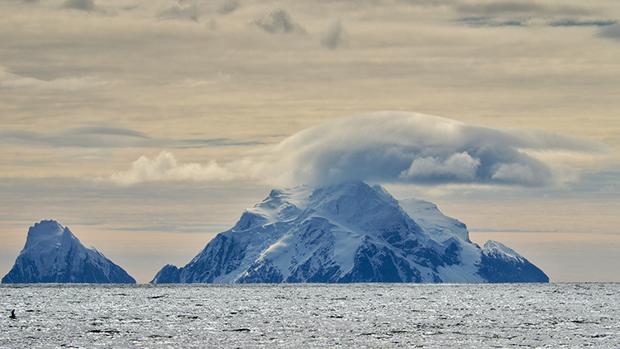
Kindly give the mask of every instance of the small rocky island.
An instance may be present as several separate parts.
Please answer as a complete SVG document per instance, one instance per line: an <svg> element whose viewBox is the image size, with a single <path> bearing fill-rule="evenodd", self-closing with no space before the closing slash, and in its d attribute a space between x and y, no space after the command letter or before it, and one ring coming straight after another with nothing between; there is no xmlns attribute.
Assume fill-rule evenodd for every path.
<svg viewBox="0 0 620 349"><path fill-rule="evenodd" d="M53 220L44 220L30 227L25 246L18 256L14 265L7 275L2 278L2 283L104 283L133 284L137 282L124 270L95 249L85 247L73 233L68 228Z"/></svg>

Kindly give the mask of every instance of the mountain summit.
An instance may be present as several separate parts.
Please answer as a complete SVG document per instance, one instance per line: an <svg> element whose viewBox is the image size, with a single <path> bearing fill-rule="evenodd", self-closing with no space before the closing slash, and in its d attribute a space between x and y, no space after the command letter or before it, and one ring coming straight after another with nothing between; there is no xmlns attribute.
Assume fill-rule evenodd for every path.
<svg viewBox="0 0 620 349"><path fill-rule="evenodd" d="M403 206L380 186L371 186L362 182L349 182L341 184L313 189L304 186L286 190L272 190L266 199L243 213L233 228L217 235L201 252L184 267L167 265L153 278L152 283L271 283L322 282L329 283L374 282L548 282L548 277L539 269L514 251L497 242L490 241L482 248L470 241L466 226L457 220L444 216L434 204L419 200L407 201Z"/></svg>
<svg viewBox="0 0 620 349"><path fill-rule="evenodd" d="M30 227L24 249L20 253L13 267L6 276L2 277L2 283L135 283L134 279L125 272L122 268L115 264L95 249L86 248L70 230L53 220L44 220Z"/></svg>

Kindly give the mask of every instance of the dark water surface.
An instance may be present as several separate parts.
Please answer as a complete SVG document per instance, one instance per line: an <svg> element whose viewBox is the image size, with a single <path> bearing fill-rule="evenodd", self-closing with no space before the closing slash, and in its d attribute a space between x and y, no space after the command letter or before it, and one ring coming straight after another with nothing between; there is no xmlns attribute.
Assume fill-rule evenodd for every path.
<svg viewBox="0 0 620 349"><path fill-rule="evenodd" d="M312 285L159 286L100 286L94 285L72 286L49 285L41 286L0 286L0 307L4 313L0 321L0 348L97 347L145 347L154 348L177 347L358 347L572 347L620 348L620 283L604 284L490 285L406 285L398 284ZM17 320L8 319L12 308L16 308Z"/></svg>

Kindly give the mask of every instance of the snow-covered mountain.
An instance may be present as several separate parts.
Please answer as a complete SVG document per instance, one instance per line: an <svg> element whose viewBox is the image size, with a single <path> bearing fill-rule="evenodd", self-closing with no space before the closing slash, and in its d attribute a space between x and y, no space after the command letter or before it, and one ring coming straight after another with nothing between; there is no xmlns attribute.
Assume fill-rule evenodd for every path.
<svg viewBox="0 0 620 349"><path fill-rule="evenodd" d="M2 277L2 283L135 283L134 279L121 268L95 249L86 248L70 230L53 220L44 220L30 227L24 249L20 253L13 267L6 276Z"/></svg>
<svg viewBox="0 0 620 349"><path fill-rule="evenodd" d="M285 190L273 190L265 200L244 212L234 227L218 235L188 264L181 268L167 264L153 279L152 283L242 283L321 282L336 283L359 282L548 282L548 278L542 271L512 250L495 241L487 242L483 249L469 240L467 229L463 223L443 215L434 204L422 201L412 200L406 202L405 208L380 186L370 186L362 182L348 182L341 184L314 189L302 187Z"/></svg>

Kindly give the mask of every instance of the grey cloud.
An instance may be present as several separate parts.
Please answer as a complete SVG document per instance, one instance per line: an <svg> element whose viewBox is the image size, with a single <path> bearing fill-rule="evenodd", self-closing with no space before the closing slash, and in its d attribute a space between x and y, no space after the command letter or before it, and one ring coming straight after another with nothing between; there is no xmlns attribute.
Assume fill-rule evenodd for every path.
<svg viewBox="0 0 620 349"><path fill-rule="evenodd" d="M456 21L473 27L519 27L527 25L527 21L520 19L500 19L496 18L486 17L472 16L474 17L462 17Z"/></svg>
<svg viewBox="0 0 620 349"><path fill-rule="evenodd" d="M345 40L346 33L340 21L333 21L330 25L326 33L322 36L321 40L321 44L325 47L331 49L335 49L342 45Z"/></svg>
<svg viewBox="0 0 620 349"><path fill-rule="evenodd" d="M495 185L543 186L556 183L561 177L553 163L535 156L535 152L575 152L595 153L604 151L600 144L538 131L510 130L496 129L461 123L453 120L420 114L400 112L381 112L361 117L340 119L302 131L284 140L268 155L278 160L260 160L268 178L280 178L285 182L319 184L350 180L358 180L435 185L453 183L473 183Z"/></svg>
<svg viewBox="0 0 620 349"><path fill-rule="evenodd" d="M530 13L544 11L544 7L536 3L525 1L502 1L500 2L478 3L462 3L456 6L456 7L459 12L470 13L474 13L490 15L522 13Z"/></svg>
<svg viewBox="0 0 620 349"><path fill-rule="evenodd" d="M556 20L549 23L550 26L561 27L582 27L586 26L603 27L614 25L618 22L614 20L598 19L562 19L560 20Z"/></svg>
<svg viewBox="0 0 620 349"><path fill-rule="evenodd" d="M6 67L0 65L0 89L20 89L31 90L35 89L39 90L56 91L74 91L104 86L112 82L102 80L94 76L70 76L44 80L36 77L18 74L14 73Z"/></svg>
<svg viewBox="0 0 620 349"><path fill-rule="evenodd" d="M217 9L218 13L223 14L228 14L233 12L239 8L240 4L238 0L225 0L221 3L220 3Z"/></svg>
<svg viewBox="0 0 620 349"><path fill-rule="evenodd" d="M296 32L301 33L305 32L304 28L293 20L289 13L284 10L280 9L272 12L268 15L259 18L254 21L254 24L266 32L275 34L280 33L292 33Z"/></svg>
<svg viewBox="0 0 620 349"><path fill-rule="evenodd" d="M83 147L87 148L104 147L116 147L137 146L151 142L147 136L135 131L126 129L109 127L86 127L80 128L70 129L58 132L41 133L21 131L0 131L0 143L39 146L68 147Z"/></svg>
<svg viewBox="0 0 620 349"><path fill-rule="evenodd" d="M528 16L527 18L507 18L480 16L469 16L457 19L457 22L473 27L524 27L534 23L538 25L547 25L553 27L601 27L612 26L618 22L614 20L600 19L588 19L568 18L553 20L545 20L538 18L532 18Z"/></svg>
<svg viewBox="0 0 620 349"><path fill-rule="evenodd" d="M496 1L494 2L464 2L458 3L455 7L458 12L468 14L484 16L523 15L568 15L585 15L590 14L589 10L581 7L566 5L557 5L543 2L525 1Z"/></svg>
<svg viewBox="0 0 620 349"><path fill-rule="evenodd" d="M141 157L126 171L116 173L109 177L110 181L123 185L161 181L230 181L253 179L274 185L291 185L300 184L321 185L344 181L359 180L387 183L400 183L422 185L471 184L540 187L561 183L572 174L563 163L549 155L558 154L577 154L600 155L606 151L601 144L539 131L498 129L466 124L457 121L423 114L400 112L380 112L360 117L343 118L300 131L276 145L254 149L251 155L226 163L219 163L214 160L207 163L179 163L171 152L162 152L156 158Z"/></svg>
<svg viewBox="0 0 620 349"><path fill-rule="evenodd" d="M461 2L454 5L455 10L462 15L457 21L469 26L478 27L518 27L527 26L533 23L544 25L557 26L597 26L609 25L609 21L589 18L579 18L586 16L591 17L591 11L585 8L569 5L563 5L534 1L512 1L507 1L486 2L475 1Z"/></svg>
<svg viewBox="0 0 620 349"><path fill-rule="evenodd" d="M262 142L254 140L237 140L225 138L199 139L175 139L153 138L141 132L125 128L102 126L86 126L63 130L56 132L40 133L15 130L11 131L0 131L0 144L13 144L29 146L73 147L82 148L112 148L137 147L193 148L210 147L243 146L262 144Z"/></svg>
<svg viewBox="0 0 620 349"><path fill-rule="evenodd" d="M158 19L169 19L188 20L198 22L200 18L200 13L196 5L194 4L192 5L175 5L161 11L158 15Z"/></svg>
<svg viewBox="0 0 620 349"><path fill-rule="evenodd" d="M62 7L68 9L72 9L84 11L93 11L97 8L96 7L94 0L66 0L62 5Z"/></svg>
<svg viewBox="0 0 620 349"><path fill-rule="evenodd" d="M597 34L601 37L610 39L618 41L620 41L620 26L619 24L615 24L604 28Z"/></svg>
<svg viewBox="0 0 620 349"><path fill-rule="evenodd" d="M183 139L175 141L175 147L180 148L191 148L211 146L215 147L230 146L248 146L265 144L265 142L256 140L237 140L226 138L213 138L211 139Z"/></svg>
<svg viewBox="0 0 620 349"><path fill-rule="evenodd" d="M129 129L123 128L103 126L85 126L81 127L75 128L62 132L66 135L99 135L122 136L131 137L145 139L149 138L147 135L141 132Z"/></svg>

